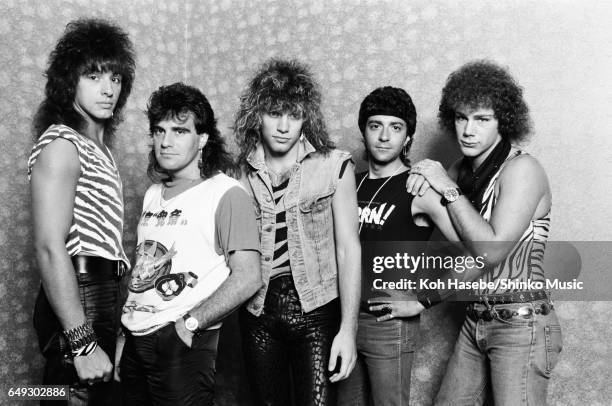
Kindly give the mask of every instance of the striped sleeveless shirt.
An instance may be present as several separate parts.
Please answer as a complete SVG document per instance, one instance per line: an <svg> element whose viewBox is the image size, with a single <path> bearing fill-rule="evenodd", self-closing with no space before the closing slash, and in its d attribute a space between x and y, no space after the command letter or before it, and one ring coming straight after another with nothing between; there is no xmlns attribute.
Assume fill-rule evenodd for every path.
<svg viewBox="0 0 612 406"><path fill-rule="evenodd" d="M41 151L50 143L59 137L73 143L78 152L81 173L77 182L72 221L66 241L66 248L70 256L82 254L96 256L112 260L122 260L129 268L129 264L122 245L123 221L124 208L122 190L122 183L114 159L103 153L98 146L71 128L64 125L52 125L46 130L33 147L28 162L28 179L30 179L32 170Z"/></svg>
<svg viewBox="0 0 612 406"><path fill-rule="evenodd" d="M483 275L482 280L492 282L502 279L511 280L515 282L546 282L543 268L544 252L549 233L550 219L550 211L541 218L531 220L520 238L506 257L491 270ZM482 200L481 216L489 223L492 212L496 202L495 187L505 164L519 155L526 154L524 151L518 150L509 156L488 184ZM480 290L478 294L491 294L508 293L515 290L500 288L496 290L488 289Z"/></svg>

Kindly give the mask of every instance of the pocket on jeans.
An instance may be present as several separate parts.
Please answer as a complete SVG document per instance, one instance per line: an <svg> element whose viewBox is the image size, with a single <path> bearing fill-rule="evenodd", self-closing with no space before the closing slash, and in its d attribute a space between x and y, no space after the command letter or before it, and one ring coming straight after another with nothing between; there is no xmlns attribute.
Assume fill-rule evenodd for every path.
<svg viewBox="0 0 612 406"><path fill-rule="evenodd" d="M562 336L561 329L560 325L545 325L545 338L546 360L545 373L550 374L556 365L558 361L559 355L563 347L563 341Z"/></svg>
<svg viewBox="0 0 612 406"><path fill-rule="evenodd" d="M165 354L172 354L190 349L184 341L179 337L175 327L175 323L171 323L159 330L158 343L158 351Z"/></svg>

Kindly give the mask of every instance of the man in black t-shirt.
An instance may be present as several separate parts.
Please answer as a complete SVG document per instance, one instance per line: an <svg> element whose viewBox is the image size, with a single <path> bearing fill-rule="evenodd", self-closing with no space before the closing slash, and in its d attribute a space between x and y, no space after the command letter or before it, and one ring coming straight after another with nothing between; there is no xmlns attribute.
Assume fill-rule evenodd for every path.
<svg viewBox="0 0 612 406"><path fill-rule="evenodd" d="M455 232L437 193L430 189L417 196L413 196L405 190L410 167L408 154L416 128L416 112L410 96L401 88L383 87L375 90L362 101L358 122L364 141L368 163L368 171L357 175L360 234L363 256L382 247L375 242L403 241L400 246L409 255L420 255L431 233L435 223L447 238L457 240ZM363 266L361 305L357 338L358 363L354 370L347 380L340 383L339 405L366 404L367 398L371 398L374 406L408 404L410 395L410 376L419 322L419 317L407 317L405 305L415 296L405 290L380 290L380 283L371 283L375 280L382 281L381 274L374 274L372 267Z"/></svg>

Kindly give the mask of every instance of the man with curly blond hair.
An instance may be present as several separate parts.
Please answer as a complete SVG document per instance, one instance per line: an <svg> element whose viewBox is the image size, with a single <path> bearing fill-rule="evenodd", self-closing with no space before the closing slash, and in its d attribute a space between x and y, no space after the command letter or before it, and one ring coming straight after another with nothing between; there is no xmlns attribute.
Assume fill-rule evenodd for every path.
<svg viewBox="0 0 612 406"><path fill-rule="evenodd" d="M322 117L320 89L309 70L298 61L270 60L257 72L242 96L234 130L240 150L240 162L243 171L242 182L251 194L257 215L261 242L261 268L264 285L241 312L241 327L248 375L256 405L288 405L293 398L297 405L335 405L336 396L334 383L347 377L355 364L355 341L360 284L360 250L357 229L355 182L350 154L336 149L329 137Z"/></svg>

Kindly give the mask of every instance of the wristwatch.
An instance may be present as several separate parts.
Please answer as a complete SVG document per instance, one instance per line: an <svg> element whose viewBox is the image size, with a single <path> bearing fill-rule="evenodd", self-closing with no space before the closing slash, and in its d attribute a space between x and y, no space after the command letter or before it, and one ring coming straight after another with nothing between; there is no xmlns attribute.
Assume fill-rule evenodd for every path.
<svg viewBox="0 0 612 406"><path fill-rule="evenodd" d="M463 194L463 193L458 187L456 188L448 188L443 191L443 196L441 200L441 205L446 206L451 203L455 201L459 198L459 196Z"/></svg>
<svg viewBox="0 0 612 406"><path fill-rule="evenodd" d="M183 318L185 322L185 328L189 331L195 334L196 334L198 330L199 324L198 320L192 316L188 313L183 316Z"/></svg>

